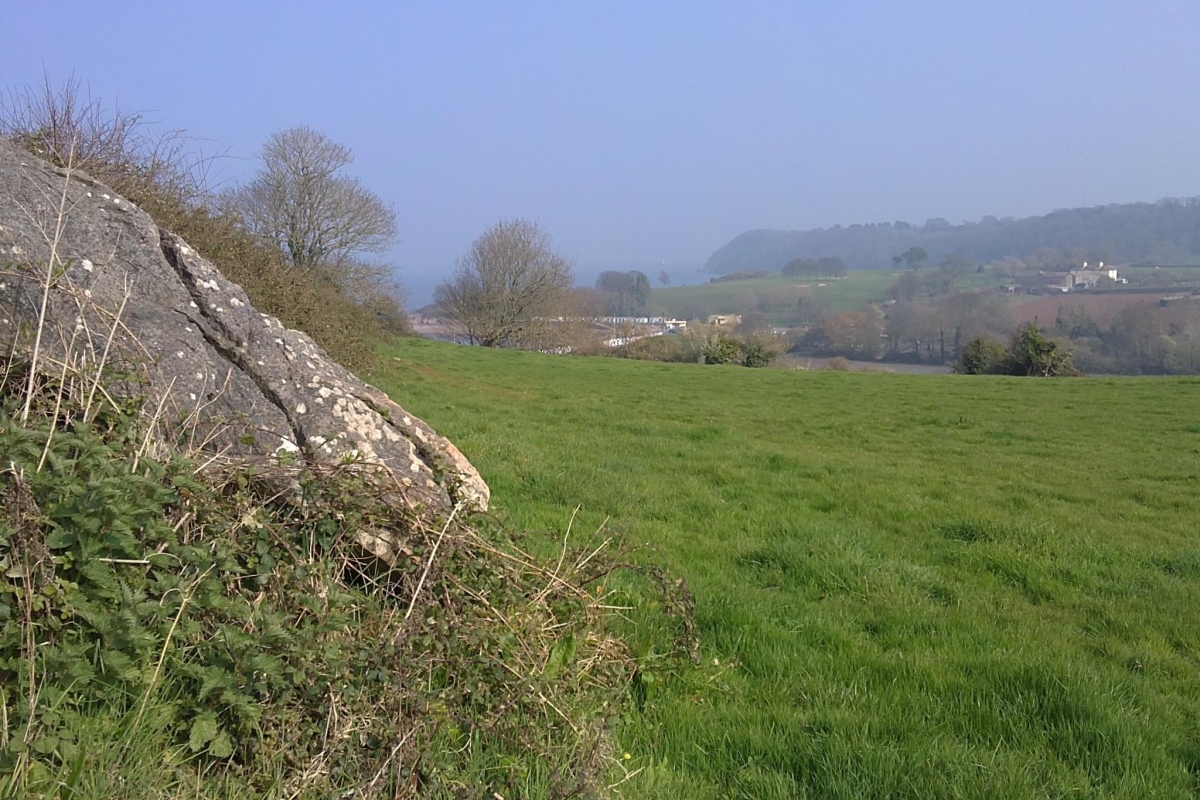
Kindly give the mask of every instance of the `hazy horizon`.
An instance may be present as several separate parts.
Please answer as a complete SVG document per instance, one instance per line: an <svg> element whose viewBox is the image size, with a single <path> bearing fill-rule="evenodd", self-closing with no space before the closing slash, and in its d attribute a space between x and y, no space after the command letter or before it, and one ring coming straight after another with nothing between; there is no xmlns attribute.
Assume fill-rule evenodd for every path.
<svg viewBox="0 0 1200 800"><path fill-rule="evenodd" d="M214 166L214 180L236 182L253 174L257 149L272 131L307 124L355 151L352 173L397 210L398 242L388 255L418 306L479 233L502 218L538 219L583 278L604 268L667 269L675 283L697 283L704 259L739 233L759 228L796 230L871 222L1042 215L1056 209L1200 194L1200 89L1191 56L1200 6L1175 2L945 3L849 3L828 7L789 3L611 3L593 8L532 2L497 5L364 3L351 8L267 0L252 5L223 1L175 8L139 1L78 8L49 24L37 3L15 3L0 11L0 84L7 90L77 77L97 97L170 128L184 128L210 153L227 152Z"/></svg>

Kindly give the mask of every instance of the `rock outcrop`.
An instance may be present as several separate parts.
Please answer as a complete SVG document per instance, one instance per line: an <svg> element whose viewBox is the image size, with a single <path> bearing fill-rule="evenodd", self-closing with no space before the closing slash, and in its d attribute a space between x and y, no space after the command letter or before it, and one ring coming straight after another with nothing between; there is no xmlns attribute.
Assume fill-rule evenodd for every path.
<svg viewBox="0 0 1200 800"><path fill-rule="evenodd" d="M39 322L44 277L53 281L46 311L43 339L47 357L58 363L69 354L78 365L122 364L140 373L139 391L148 393L146 408L162 411L160 418L226 452L248 454L299 452L330 460L354 459L388 466L411 503L442 512L457 504L473 510L487 510L489 488L458 449L420 420L333 361L309 337L254 309L240 286L230 282L183 240L162 228L134 204L80 172L57 168L0 140L0 345L7 349L17 337L28 342Z"/></svg>

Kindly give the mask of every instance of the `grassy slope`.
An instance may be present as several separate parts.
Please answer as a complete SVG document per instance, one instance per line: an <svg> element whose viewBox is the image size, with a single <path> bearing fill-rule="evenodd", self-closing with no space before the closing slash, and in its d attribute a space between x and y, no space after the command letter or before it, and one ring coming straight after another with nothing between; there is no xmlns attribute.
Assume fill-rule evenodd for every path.
<svg viewBox="0 0 1200 800"><path fill-rule="evenodd" d="M491 482L497 508L518 525L561 530L576 503L584 507L575 529L594 529L607 516L609 528L656 547L650 556L685 578L695 593L705 667L676 677L621 728L622 743L640 772L620 789L631 797L1185 797L1200 789L1200 682L1197 677L1200 562L1194 530L1200 506L1200 427L1194 415L1198 380L1085 379L1062 381L752 370L486 351L412 340L397 344L380 385L459 444Z"/></svg>
<svg viewBox="0 0 1200 800"><path fill-rule="evenodd" d="M754 279L681 287L654 288L651 295L650 308L655 313L678 314L700 305L713 313L732 313L753 304L759 293L770 294L796 286L807 286L812 298L836 312L860 309L870 303L887 299L887 290L902 272L893 270L852 271L844 280L814 281L798 281L779 274ZM1193 290L1200 286L1200 267L1121 267L1121 274L1130 280L1129 288L1137 292L1123 295L1119 290L1099 293L1071 295L1067 304L1094 305L1098 308L1158 300L1143 293L1149 288L1160 288L1164 293ZM983 273L967 272L957 283L957 291L995 290L1011 279L991 269ZM1009 298L1015 306L1048 301L1046 296L1019 295ZM790 318L787 313L772 314L775 322L783 324ZM1018 320L1032 319L1036 312L1017 311ZM1053 314L1048 320L1042 312L1039 316L1044 324L1053 323Z"/></svg>

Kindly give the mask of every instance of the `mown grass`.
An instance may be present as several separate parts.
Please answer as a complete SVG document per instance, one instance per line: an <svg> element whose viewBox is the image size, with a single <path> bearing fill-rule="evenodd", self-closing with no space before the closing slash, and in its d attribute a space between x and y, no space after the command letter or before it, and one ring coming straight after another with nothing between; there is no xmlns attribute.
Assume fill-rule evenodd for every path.
<svg viewBox="0 0 1200 800"><path fill-rule="evenodd" d="M623 796L663 798L906 797L1186 797L1200 789L1200 628L1200 560L1195 533L1200 501L1200 426L1194 412L1200 380L1025 379L786 372L499 352L404 339L387 352L389 368L373 380L459 445L489 480L498 512L520 527L561 530L579 504L574 531L605 529L650 546L641 555L685 579L694 594L703 665L659 670L659 630L632 631L645 673L619 734L631 778L612 791Z"/></svg>

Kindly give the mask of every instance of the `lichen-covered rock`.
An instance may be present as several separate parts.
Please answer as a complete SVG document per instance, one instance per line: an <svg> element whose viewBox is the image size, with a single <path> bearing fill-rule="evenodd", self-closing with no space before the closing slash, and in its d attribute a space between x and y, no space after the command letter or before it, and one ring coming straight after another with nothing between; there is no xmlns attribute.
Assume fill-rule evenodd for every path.
<svg viewBox="0 0 1200 800"><path fill-rule="evenodd" d="M0 140L0 343L6 350L17 337L28 342L38 323L45 275L54 282L47 304L43 339L46 356L56 361L70 357L79 369L103 360L140 372L139 391L150 391L148 409L164 408L162 418L214 450L236 453L302 452L330 460L354 459L388 466L411 503L442 512L457 503L468 509L487 510L489 488L458 449L420 420L333 361L309 337L254 309L240 286L229 281L178 236L161 229L135 205L81 172L56 168Z"/></svg>

